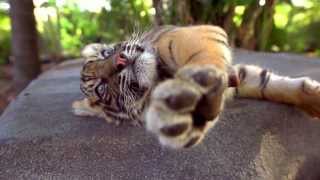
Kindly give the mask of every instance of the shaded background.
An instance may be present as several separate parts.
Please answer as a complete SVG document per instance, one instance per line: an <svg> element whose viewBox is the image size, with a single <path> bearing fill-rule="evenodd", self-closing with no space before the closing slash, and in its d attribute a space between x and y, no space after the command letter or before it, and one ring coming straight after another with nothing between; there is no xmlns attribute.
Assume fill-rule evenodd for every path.
<svg viewBox="0 0 320 180"><path fill-rule="evenodd" d="M231 0L227 1L213 0L32 0L0 0L0 114L10 100L41 72L64 60L78 57L81 49L85 44L95 42L115 42L126 38L134 31L142 31L158 25L167 24L185 25L194 24L214 24L223 27L228 33L230 37L230 44L235 47L258 51L285 52L299 53L309 56L320 56L320 0Z"/></svg>

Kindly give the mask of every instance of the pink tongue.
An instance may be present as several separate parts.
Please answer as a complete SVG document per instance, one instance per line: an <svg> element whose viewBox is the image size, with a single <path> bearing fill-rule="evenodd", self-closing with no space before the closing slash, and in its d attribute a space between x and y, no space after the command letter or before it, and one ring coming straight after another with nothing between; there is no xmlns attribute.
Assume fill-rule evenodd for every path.
<svg viewBox="0 0 320 180"><path fill-rule="evenodd" d="M116 65L121 65L125 66L126 64L126 60L122 58L118 57L116 63Z"/></svg>
<svg viewBox="0 0 320 180"><path fill-rule="evenodd" d="M122 70L124 68L126 68L124 67L128 64L127 63L126 59L122 58L118 55L116 59L116 66L118 70Z"/></svg>

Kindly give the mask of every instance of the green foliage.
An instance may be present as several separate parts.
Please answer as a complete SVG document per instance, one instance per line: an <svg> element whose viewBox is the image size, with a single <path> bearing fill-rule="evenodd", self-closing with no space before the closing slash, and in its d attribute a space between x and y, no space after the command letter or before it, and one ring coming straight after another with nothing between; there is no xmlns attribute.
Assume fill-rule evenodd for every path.
<svg viewBox="0 0 320 180"><path fill-rule="evenodd" d="M319 56L320 42L317 37L320 37L320 18L318 15L320 8L318 0L308 0L304 1L309 5L306 7L297 7L292 4L286 2L278 3L275 9L276 12L274 16L274 26L268 45L270 51L287 51L300 53L303 52L312 52Z"/></svg>
<svg viewBox="0 0 320 180"><path fill-rule="evenodd" d="M67 3L62 7L57 7L55 0L51 0L45 4L46 8L54 7L57 11L57 17L51 18L41 24L43 27L41 32L43 44L47 44L47 48L44 50L47 55L49 50L52 54L56 54L56 50L62 47L64 55L78 56L81 49L85 44L102 41L107 43L111 43L125 38L135 30L137 29L142 30L141 27L146 28L151 24L152 18L149 12L151 7L151 1L135 0L109 0L111 9L102 8L100 13L86 11L79 8L76 1L66 1ZM60 41L56 38L60 37Z"/></svg>
<svg viewBox="0 0 320 180"><path fill-rule="evenodd" d="M65 3L61 6L61 1L49 0L35 9L40 39L40 44L41 54L51 57L72 56L78 56L81 48L87 43L100 42L111 43L125 39L134 31L143 31L149 28L153 23L153 19L154 9L152 9L152 0L105 0L105 7L101 6L101 10L97 11L91 11L79 6L79 2L85 0L61 0ZM320 56L320 42L317 37L320 37L320 15L319 17L320 5L319 0L303 0L303 6L297 6L293 4L293 0L278 0L274 10L272 30L271 35L267 38L267 42L260 42L269 51L312 52L316 53ZM225 15L234 8L234 13L232 17L232 25L229 30L231 37L237 36L237 32L242 22L244 13L248 5L257 1L251 0L233 0L227 1L205 0L197 1L189 0L193 10L190 15L201 20L198 22L223 24ZM9 58L10 50L10 20L8 16L8 12L0 9L0 63ZM174 0L170 1L164 1L164 10L165 22L169 23L180 24L182 20L177 17L179 13L175 7L179 4L180 0ZM264 32L261 28L260 33Z"/></svg>
<svg viewBox="0 0 320 180"><path fill-rule="evenodd" d="M0 11L0 35L1 33L0 40L0 64L7 62L10 54L10 48L11 44L10 39L10 20L8 16L7 12L3 11Z"/></svg>
<svg viewBox="0 0 320 180"><path fill-rule="evenodd" d="M251 3L252 1L256 1L254 0L234 0L232 1L236 2L237 5L247 5Z"/></svg>
<svg viewBox="0 0 320 180"><path fill-rule="evenodd" d="M149 12L150 8L151 8L151 4L144 3L147 1L139 0L124 0L120 1L116 0L111 0L111 7L112 7L110 11L103 9L99 16L98 25L99 29L98 36L102 41L109 42L119 41L124 39L134 31L142 31L150 26L151 22L152 22L152 18Z"/></svg>
<svg viewBox="0 0 320 180"><path fill-rule="evenodd" d="M81 12L77 6L75 4L64 7L60 10L60 20L59 24L60 24L61 41L63 49L66 51L66 54L79 55L79 49L83 47L83 45L89 42L94 42L97 35L98 27L97 21L98 15L87 12Z"/></svg>

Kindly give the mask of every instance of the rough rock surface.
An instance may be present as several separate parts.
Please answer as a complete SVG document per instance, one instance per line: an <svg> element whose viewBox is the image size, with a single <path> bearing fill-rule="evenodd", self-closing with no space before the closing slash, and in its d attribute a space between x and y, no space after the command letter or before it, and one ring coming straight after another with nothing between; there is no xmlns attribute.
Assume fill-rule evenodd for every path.
<svg viewBox="0 0 320 180"><path fill-rule="evenodd" d="M142 128L132 126L125 124L119 127L105 123L102 119L75 117L71 111L71 102L82 97L79 88L79 76L80 64L74 61L65 63L42 75L38 79L31 83L7 109L0 119L0 179L126 179L130 180L173 179L246 179L258 180L263 179L269 180L292 179L320 179L320 121L312 119L300 111L288 105L253 100L237 99L228 105L222 118L211 131L203 143L195 148L186 150L174 151L160 147L156 139ZM282 74L295 76L308 75L320 81L320 59L312 59L295 55L281 54L255 53L239 50L235 54L235 62L258 64L269 68Z"/></svg>

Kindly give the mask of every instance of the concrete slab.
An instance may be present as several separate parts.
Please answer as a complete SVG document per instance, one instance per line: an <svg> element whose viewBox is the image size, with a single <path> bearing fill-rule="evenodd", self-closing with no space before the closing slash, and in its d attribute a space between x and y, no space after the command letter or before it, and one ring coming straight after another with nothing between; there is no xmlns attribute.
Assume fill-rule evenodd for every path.
<svg viewBox="0 0 320 180"><path fill-rule="evenodd" d="M143 129L125 124L119 127L105 123L101 119L77 117L72 114L70 105L73 101L82 97L79 88L79 77L80 65L79 61L72 61L60 65L54 69L42 75L28 86L8 108L0 118L0 179L128 179L132 180L151 179L250 179L254 180L261 179L273 180L286 179L320 179L320 121L316 121L291 106L254 100L238 99L228 105L224 115L202 144L195 148L186 150L174 151L160 147L156 139ZM320 81L320 59L311 59L296 55L282 54L256 53L240 50L235 51L235 62L259 64L286 75L309 75Z"/></svg>

